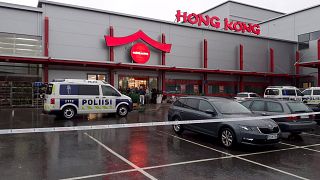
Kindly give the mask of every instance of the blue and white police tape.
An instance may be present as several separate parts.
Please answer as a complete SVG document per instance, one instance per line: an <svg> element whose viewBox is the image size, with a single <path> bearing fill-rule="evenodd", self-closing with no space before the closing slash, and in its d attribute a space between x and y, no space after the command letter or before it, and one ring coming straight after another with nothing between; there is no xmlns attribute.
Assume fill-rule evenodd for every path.
<svg viewBox="0 0 320 180"><path fill-rule="evenodd" d="M78 131L93 130L110 129L125 128L142 127L163 126L179 124L195 124L206 123L229 122L240 121L261 120L268 119L283 118L290 117L305 116L316 115L320 114L320 112L313 112L309 113L292 114L280 115L267 116L245 117L234 118L214 119L196 120L174 121L154 122L138 123L116 124L102 125L82 126L60 127L55 127L35 128L13 129L6 129L0 130L0 135L3 134L11 134L34 133L55 132Z"/></svg>

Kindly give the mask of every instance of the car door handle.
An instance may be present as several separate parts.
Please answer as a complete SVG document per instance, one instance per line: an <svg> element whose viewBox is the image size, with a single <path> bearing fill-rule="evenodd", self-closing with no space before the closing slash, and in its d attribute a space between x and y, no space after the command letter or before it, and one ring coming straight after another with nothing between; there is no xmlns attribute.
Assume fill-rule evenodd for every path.
<svg viewBox="0 0 320 180"><path fill-rule="evenodd" d="M101 98L99 97L94 97L97 98Z"/></svg>
<svg viewBox="0 0 320 180"><path fill-rule="evenodd" d="M108 97L103 97L104 99Z"/></svg>
<svg viewBox="0 0 320 180"><path fill-rule="evenodd" d="M270 116L266 113L262 113L262 116Z"/></svg>

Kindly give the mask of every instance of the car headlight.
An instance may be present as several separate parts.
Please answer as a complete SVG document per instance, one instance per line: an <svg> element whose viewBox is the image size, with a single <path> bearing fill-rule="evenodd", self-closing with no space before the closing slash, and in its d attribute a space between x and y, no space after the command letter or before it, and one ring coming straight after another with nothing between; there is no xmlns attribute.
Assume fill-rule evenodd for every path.
<svg viewBox="0 0 320 180"><path fill-rule="evenodd" d="M240 125L240 127L239 125L240 129L247 131L252 131L256 128L254 127L252 127Z"/></svg>

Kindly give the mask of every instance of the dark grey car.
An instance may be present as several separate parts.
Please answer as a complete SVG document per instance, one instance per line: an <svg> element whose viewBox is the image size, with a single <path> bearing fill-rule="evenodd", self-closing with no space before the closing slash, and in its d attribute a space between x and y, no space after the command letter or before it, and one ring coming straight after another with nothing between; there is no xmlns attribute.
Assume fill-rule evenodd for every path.
<svg viewBox="0 0 320 180"><path fill-rule="evenodd" d="M175 133L180 134L185 130L189 130L209 135L218 138L224 147L230 147L238 143L261 145L272 144L278 143L280 140L280 130L276 122L270 119L264 120L252 120L228 122L206 123L196 124L176 125L172 126ZM168 117L168 121L194 120L217 119L228 118L251 117L256 116L243 106L237 102L228 99L215 97L184 97L179 99L169 108Z"/></svg>
<svg viewBox="0 0 320 180"><path fill-rule="evenodd" d="M254 100L249 100L241 102L242 106L243 105L256 114L266 116L278 115L291 114L303 113L314 112L307 106L301 102L284 100L272 99L256 99ZM282 132L289 132L293 134L300 134L301 132L314 130L316 126L316 122L314 120L314 114L309 116L299 116L295 117L277 118L272 119L277 122Z"/></svg>

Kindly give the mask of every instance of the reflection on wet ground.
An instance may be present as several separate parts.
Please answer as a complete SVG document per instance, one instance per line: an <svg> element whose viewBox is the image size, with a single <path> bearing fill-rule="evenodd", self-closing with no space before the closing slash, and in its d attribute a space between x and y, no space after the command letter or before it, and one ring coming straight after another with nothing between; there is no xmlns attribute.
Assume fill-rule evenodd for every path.
<svg viewBox="0 0 320 180"><path fill-rule="evenodd" d="M148 179L152 177L156 179L317 179L320 175L319 167L320 159L320 127L310 134L304 134L297 136L283 139L282 143L272 146L263 147L243 146L238 146L232 149L225 149L212 137L186 131L180 136L175 135L169 125L156 127L130 128L64 132L17 134L13 135L0 135L0 177L7 179L62 179L66 178L93 179ZM28 109L0 110L0 128L18 128L91 125L104 124L166 121L168 106L153 106L149 107L145 112L132 111L127 118L119 118L114 115L91 114L87 116L78 116L74 121L68 121L57 119L53 116L43 115L40 109ZM127 161L134 164L132 167Z"/></svg>
<svg viewBox="0 0 320 180"><path fill-rule="evenodd" d="M145 111L141 111L135 110L129 113L127 117L121 118L114 114L100 114L78 115L74 120L68 120L60 119L54 115L48 115L42 113L42 109L30 108L0 109L0 129L8 129L31 128L54 127L80 126L91 125L115 124L120 123L126 123L149 122L162 121L166 120L167 114L167 110L170 104L158 105L160 104L151 104L147 105Z"/></svg>

